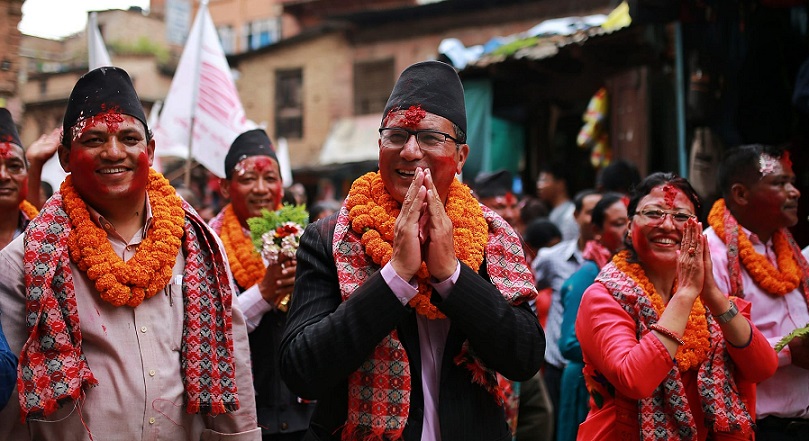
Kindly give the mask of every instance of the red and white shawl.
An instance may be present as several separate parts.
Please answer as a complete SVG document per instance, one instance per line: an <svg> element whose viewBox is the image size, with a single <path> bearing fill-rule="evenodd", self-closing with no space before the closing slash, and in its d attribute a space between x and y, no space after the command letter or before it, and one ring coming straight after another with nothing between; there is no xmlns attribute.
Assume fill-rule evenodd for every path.
<svg viewBox="0 0 809 441"><path fill-rule="evenodd" d="M79 399L89 387L97 385L82 349L82 338L67 242L72 226L64 207L61 195L58 191L46 204L39 215L29 224L24 241L24 260L28 338L23 347L18 368L18 388L22 419L52 414L64 402ZM223 256L211 231L188 204L183 200L183 208L186 213L182 248L186 261L182 290L185 313L181 349L181 369L185 390L186 412L215 415L239 409L233 353L231 302L231 287Z"/></svg>
<svg viewBox="0 0 809 441"><path fill-rule="evenodd" d="M732 362L728 354L725 339L717 321L708 312L707 316L711 349L706 360L698 368L697 383L706 426L713 433L733 432L751 435L754 421L742 400L732 372ZM638 400L638 417L641 441L669 441L674 440L697 441L697 428L690 411L680 372L676 363L651 396ZM636 321L636 332L638 340L650 332L649 326L658 321L659 317L649 297L631 277L620 270L611 262L605 266L596 278L596 282L603 284L621 306Z"/></svg>
<svg viewBox="0 0 809 441"><path fill-rule="evenodd" d="M379 343L370 357L349 378L348 416L342 439L389 440L400 440L409 413L411 384L411 374L409 360L395 329ZM488 241L485 247L485 259L490 280L510 304L517 304L535 298L536 292L532 274L525 261L520 239L505 221L485 206L481 206L488 225ZM351 229L348 213L344 205L338 216L333 238L333 252L343 301L347 300L364 281L379 269L365 252L360 236ZM473 381L490 392L498 403L503 405L505 397L495 372L485 367L466 341L461 352L454 358L456 365L463 365L473 372Z"/></svg>

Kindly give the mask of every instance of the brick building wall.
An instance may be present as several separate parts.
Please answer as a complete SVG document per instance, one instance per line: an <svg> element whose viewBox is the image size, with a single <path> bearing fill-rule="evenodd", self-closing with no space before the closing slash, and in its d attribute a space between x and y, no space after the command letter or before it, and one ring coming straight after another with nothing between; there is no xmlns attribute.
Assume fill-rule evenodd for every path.
<svg viewBox="0 0 809 441"><path fill-rule="evenodd" d="M9 108L16 121L21 115L21 105L17 96L17 79L20 71L19 50L21 34L17 28L22 16L22 8L23 0L0 0L0 106Z"/></svg>
<svg viewBox="0 0 809 441"><path fill-rule="evenodd" d="M348 44L340 34L328 34L294 45L281 45L260 56L246 58L236 66L240 74L237 85L247 118L265 126L272 140L277 141L275 122L276 82L276 72L302 69L303 138L288 140L292 168L315 164L333 119L351 115L352 103L352 61Z"/></svg>

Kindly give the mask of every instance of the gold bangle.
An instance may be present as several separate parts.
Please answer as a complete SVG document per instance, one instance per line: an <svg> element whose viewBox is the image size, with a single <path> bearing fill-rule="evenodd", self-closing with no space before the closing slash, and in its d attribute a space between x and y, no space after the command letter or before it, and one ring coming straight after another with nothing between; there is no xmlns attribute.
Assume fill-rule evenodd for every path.
<svg viewBox="0 0 809 441"><path fill-rule="evenodd" d="M289 303L291 298L291 294L287 294L277 303L276 307L279 311L283 312L287 312L289 307Z"/></svg>

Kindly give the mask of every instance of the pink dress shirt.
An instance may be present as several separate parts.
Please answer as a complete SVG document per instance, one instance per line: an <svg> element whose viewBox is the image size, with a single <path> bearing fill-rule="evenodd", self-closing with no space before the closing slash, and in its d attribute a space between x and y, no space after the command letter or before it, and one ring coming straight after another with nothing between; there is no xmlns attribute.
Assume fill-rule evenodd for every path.
<svg viewBox="0 0 809 441"><path fill-rule="evenodd" d="M449 318L432 320L417 314L417 323L419 334L419 345L421 358L422 386L424 394L424 413L423 418L422 441L441 441L440 428L438 417L439 391L439 379L445 342L450 328L450 322ZM404 306L417 294L417 287L401 279L389 263L382 268L381 273L385 281ZM441 298L446 298L460 275L460 264L458 264L454 273L447 280L431 284Z"/></svg>
<svg viewBox="0 0 809 441"><path fill-rule="evenodd" d="M95 440L167 440L190 441L229 440L237 441L258 440L262 437L257 422L250 365L248 339L243 316L236 303L232 309L232 328L237 384L241 408L237 411L213 417L186 413L183 404L184 392L180 362L184 311L182 293L185 259L181 251L177 257L171 281L164 289L135 308L114 306L102 300L85 273L71 263L83 341L83 349L90 367L99 384L86 392L86 396L75 404L67 404L45 420L29 421L27 425L20 424L19 403L16 394L0 415L0 440L89 440L88 429ZM19 237L0 252L0 309L3 313L3 326L12 349L18 354L27 336L23 276L23 238ZM127 243L104 218L91 211L91 217L106 231L113 249L124 261L132 257L143 238L146 226ZM147 211L147 227L151 219L151 211Z"/></svg>
<svg viewBox="0 0 809 441"><path fill-rule="evenodd" d="M758 287L742 265L742 285L746 300L752 304L751 315L752 321L773 346L784 336L792 331L809 323L809 310L804 296L798 288L783 296L772 296ZM779 367L775 375L757 386L757 415L759 419L770 415L787 418L809 418L809 371L792 365L789 348L787 347L778 354ZM719 289L728 292L730 283L727 266L727 248L711 227L705 231L709 246L713 263L713 274ZM765 256L777 267L772 240L762 243L758 236L746 229L741 228L749 237L756 252Z"/></svg>

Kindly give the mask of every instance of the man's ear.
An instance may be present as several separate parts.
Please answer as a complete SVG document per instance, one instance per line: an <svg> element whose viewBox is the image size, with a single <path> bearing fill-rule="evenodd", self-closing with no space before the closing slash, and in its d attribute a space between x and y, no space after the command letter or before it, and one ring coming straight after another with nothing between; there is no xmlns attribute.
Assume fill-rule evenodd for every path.
<svg viewBox="0 0 809 441"><path fill-rule="evenodd" d="M220 192L225 199L229 199L230 189L229 189L231 182L230 180L224 178L220 178L219 185L220 183Z"/></svg>
<svg viewBox="0 0 809 441"><path fill-rule="evenodd" d="M461 174L464 165L469 156L470 147L466 143L459 145L458 152L458 161L456 167L456 175ZM381 147L381 140L380 145Z"/></svg>
<svg viewBox="0 0 809 441"><path fill-rule="evenodd" d="M147 146L147 154L149 158L149 163L150 167L153 166L154 162L154 155L156 144L154 138L153 138L148 141Z"/></svg>
<svg viewBox="0 0 809 441"><path fill-rule="evenodd" d="M70 149L61 144L57 147L57 153L60 164L62 168L66 173L70 173L69 159Z"/></svg>
<svg viewBox="0 0 809 441"><path fill-rule="evenodd" d="M731 202L735 205L739 206L743 206L747 205L748 201L748 197L749 191L745 185L741 183L735 183L731 185L730 193L730 197L732 200Z"/></svg>

